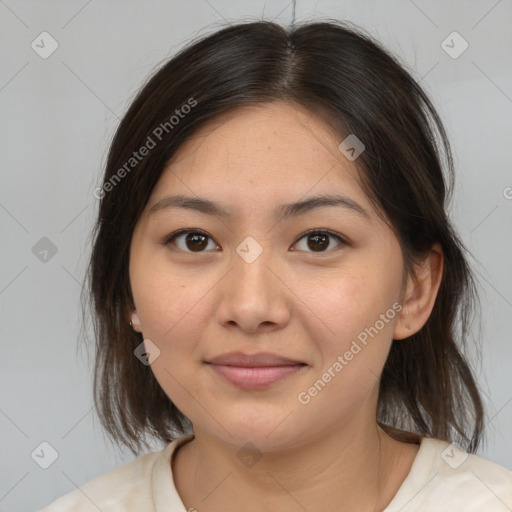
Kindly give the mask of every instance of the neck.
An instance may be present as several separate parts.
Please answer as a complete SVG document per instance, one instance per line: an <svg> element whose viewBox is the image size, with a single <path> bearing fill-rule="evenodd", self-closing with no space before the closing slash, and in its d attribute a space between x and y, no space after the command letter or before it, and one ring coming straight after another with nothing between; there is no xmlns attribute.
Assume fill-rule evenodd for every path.
<svg viewBox="0 0 512 512"><path fill-rule="evenodd" d="M393 497L409 471L418 447L395 441L375 424L368 423L366 428L347 425L332 432L324 432L299 447L264 453L246 464L238 457L240 449L210 436L205 431L195 428L195 438L177 451L173 466L174 478L177 489L187 509L194 508L200 512L213 512L225 510L228 503L244 503L244 511L253 512L270 506L283 512L302 510L336 510L340 512L355 510L362 512L384 509Z"/></svg>

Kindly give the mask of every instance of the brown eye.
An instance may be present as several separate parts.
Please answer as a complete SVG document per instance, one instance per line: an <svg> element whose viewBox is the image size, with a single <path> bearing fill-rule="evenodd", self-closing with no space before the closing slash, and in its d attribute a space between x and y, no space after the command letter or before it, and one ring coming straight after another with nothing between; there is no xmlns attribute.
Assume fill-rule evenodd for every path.
<svg viewBox="0 0 512 512"><path fill-rule="evenodd" d="M210 236L203 232L195 230L181 230L166 238L165 245L173 244L180 250L186 252L205 252L209 245L210 241L213 246L213 249L220 247L214 243Z"/></svg>
<svg viewBox="0 0 512 512"><path fill-rule="evenodd" d="M324 234L314 234L308 236L308 247L315 251L322 251L326 249L329 245L329 236Z"/></svg>
<svg viewBox="0 0 512 512"><path fill-rule="evenodd" d="M303 239L307 242L297 249L309 252L328 252L338 246L347 244L342 237L329 231L313 230L302 236L297 243L298 245ZM337 244L332 245L332 239L336 239Z"/></svg>
<svg viewBox="0 0 512 512"><path fill-rule="evenodd" d="M206 248L208 244L207 242L207 238L205 235L194 233L190 233L185 238L185 243L188 248L195 252L200 251Z"/></svg>

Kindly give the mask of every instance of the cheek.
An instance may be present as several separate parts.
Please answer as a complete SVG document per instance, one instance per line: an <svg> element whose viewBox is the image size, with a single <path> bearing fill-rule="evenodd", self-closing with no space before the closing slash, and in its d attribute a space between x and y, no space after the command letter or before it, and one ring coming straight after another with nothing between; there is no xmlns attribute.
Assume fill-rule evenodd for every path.
<svg viewBox="0 0 512 512"><path fill-rule="evenodd" d="M182 338L185 330L189 333L191 328L196 329L200 325L197 317L206 303L206 296L211 286L206 279L198 279L185 273L173 271L165 260L153 258L134 258L130 270L131 283L134 300L138 315L142 324L144 336L148 338L158 340L165 345L177 338ZM141 260L147 261L145 265L140 264Z"/></svg>
<svg viewBox="0 0 512 512"><path fill-rule="evenodd" d="M319 313L322 323L329 327L322 329L323 335L313 329L309 332L310 339L315 341L318 351L321 355L314 373L302 389L301 400L311 400L305 411L312 417L319 415L334 422L357 413L363 403L370 399L375 399L380 375L390 349L396 312L393 308L394 296L391 289L383 288L382 278L379 283L375 274L368 271L342 279L323 288L314 302L310 297L315 313Z"/></svg>
<svg viewBox="0 0 512 512"><path fill-rule="evenodd" d="M396 283L392 284L389 272L381 271L375 266L365 266L339 277L325 282L316 289L315 296L310 295L308 302L314 305L312 309L324 325L327 335L320 340L322 344L321 350L324 356L324 366L329 367L336 359L338 355L344 355L348 350L353 352L346 356L352 360L364 360L364 364L370 364L373 369L383 362L389 349L397 313L392 307L398 297L399 288Z"/></svg>
<svg viewBox="0 0 512 512"><path fill-rule="evenodd" d="M188 413L198 415L200 411L190 411L190 396L200 396L201 390L200 382L196 380L197 363L200 359L199 348L199 340L207 327L205 321L210 317L204 313L208 306L208 290L212 287L205 284L190 286L180 279L166 277L156 266L151 272L147 272L141 280L134 279L133 286L134 299L143 329L143 337L155 343L160 351L159 356L151 363L151 369L156 379L166 394L180 410L187 410Z"/></svg>

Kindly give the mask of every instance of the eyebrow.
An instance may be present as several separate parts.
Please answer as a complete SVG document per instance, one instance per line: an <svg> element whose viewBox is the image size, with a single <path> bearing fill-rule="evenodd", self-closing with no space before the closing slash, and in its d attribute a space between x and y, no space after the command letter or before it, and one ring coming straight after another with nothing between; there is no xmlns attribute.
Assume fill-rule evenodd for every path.
<svg viewBox="0 0 512 512"><path fill-rule="evenodd" d="M293 216L303 215L317 209L327 207L341 207L353 212L363 217L369 218L369 215L365 209L353 200L345 196L334 194L326 194L311 197L297 202L284 204L278 207L275 212L276 219L280 221ZM167 196L155 203L149 210L149 214L168 208L181 208L193 210L206 214L226 218L233 218L234 214L232 210L228 209L213 201L203 198L180 195Z"/></svg>

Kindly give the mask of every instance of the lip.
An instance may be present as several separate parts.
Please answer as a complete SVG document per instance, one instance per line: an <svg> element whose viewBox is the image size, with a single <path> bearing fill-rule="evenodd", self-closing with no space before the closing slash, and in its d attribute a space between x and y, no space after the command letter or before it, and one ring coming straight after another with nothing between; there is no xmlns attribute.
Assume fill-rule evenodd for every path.
<svg viewBox="0 0 512 512"><path fill-rule="evenodd" d="M251 354L246 354L242 352L232 352L220 355L212 359L205 361L210 364L228 366L251 367L291 366L290 365L306 364L298 360L288 358L267 352L263 352Z"/></svg>
<svg viewBox="0 0 512 512"><path fill-rule="evenodd" d="M204 362L218 375L222 377L231 383L243 389L263 389L283 379L296 373L306 366L303 362L270 353L245 354L240 352L233 352L224 354Z"/></svg>

